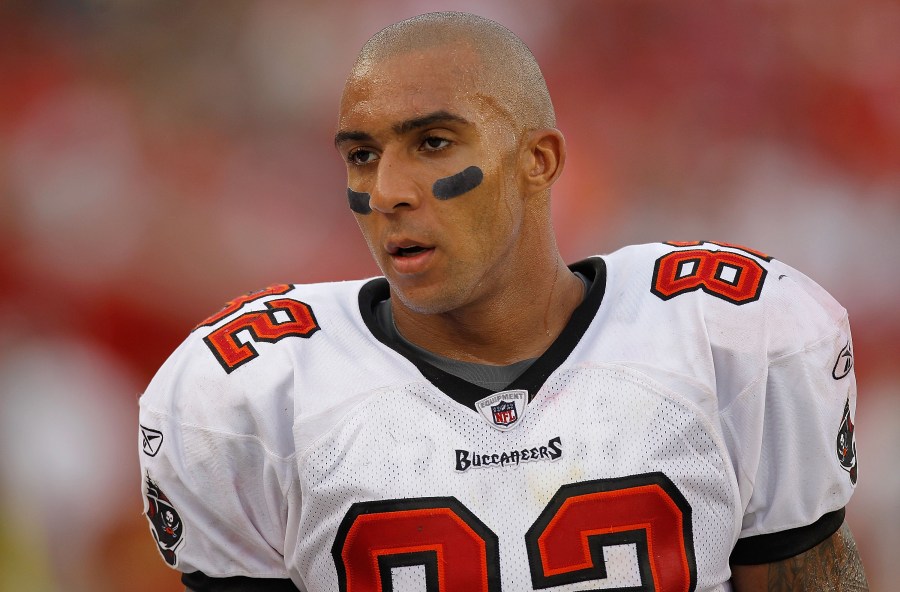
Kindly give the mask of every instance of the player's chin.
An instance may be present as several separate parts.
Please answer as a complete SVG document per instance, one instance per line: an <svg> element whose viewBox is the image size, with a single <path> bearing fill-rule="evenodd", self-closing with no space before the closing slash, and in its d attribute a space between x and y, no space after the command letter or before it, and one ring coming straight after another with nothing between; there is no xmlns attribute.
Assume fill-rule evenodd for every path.
<svg viewBox="0 0 900 592"><path fill-rule="evenodd" d="M417 314L439 314L449 312L459 307L453 290L442 284L430 284L423 282L410 282L408 278L402 278L407 281L392 282L392 292L400 301L404 307Z"/></svg>

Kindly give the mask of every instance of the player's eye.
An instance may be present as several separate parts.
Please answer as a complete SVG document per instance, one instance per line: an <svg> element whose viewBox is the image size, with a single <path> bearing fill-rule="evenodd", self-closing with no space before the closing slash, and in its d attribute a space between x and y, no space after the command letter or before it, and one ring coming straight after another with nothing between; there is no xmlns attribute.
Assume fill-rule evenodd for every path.
<svg viewBox="0 0 900 592"><path fill-rule="evenodd" d="M377 155L374 151L363 148L353 148L347 155L347 161L352 164L361 165L369 164L377 160Z"/></svg>
<svg viewBox="0 0 900 592"><path fill-rule="evenodd" d="M450 141L436 136L429 136L424 139L421 146L423 150L430 151L438 151L444 149L450 145Z"/></svg>

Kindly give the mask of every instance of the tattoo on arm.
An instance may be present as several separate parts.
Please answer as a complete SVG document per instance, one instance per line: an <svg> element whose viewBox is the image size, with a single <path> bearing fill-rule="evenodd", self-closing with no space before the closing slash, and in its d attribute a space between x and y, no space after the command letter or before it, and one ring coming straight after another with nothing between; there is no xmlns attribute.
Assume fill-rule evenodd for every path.
<svg viewBox="0 0 900 592"><path fill-rule="evenodd" d="M768 564L768 592L826 591L843 592L861 592L870 590L855 542L846 521L835 534L815 547L795 557L782 561Z"/></svg>

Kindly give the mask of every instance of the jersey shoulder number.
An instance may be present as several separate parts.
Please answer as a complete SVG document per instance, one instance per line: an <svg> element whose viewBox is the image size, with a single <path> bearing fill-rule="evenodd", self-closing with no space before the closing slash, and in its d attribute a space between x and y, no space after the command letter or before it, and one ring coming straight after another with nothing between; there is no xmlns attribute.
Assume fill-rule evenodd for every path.
<svg viewBox="0 0 900 592"><path fill-rule="evenodd" d="M254 343L274 343L289 337L310 338L320 327L311 308L307 303L285 296L295 287L289 284L278 284L231 300L218 312L201 322L194 330L206 327L217 326L202 339L227 374L256 358L259 354ZM220 325L216 325L245 306L272 296L278 296L263 302L265 308L245 312Z"/></svg>
<svg viewBox="0 0 900 592"><path fill-rule="evenodd" d="M758 251L737 245L713 241L673 242L664 243L678 248L656 259L650 291L664 301L688 292L699 290L736 305L742 305L758 300L768 272L759 261L771 261L772 257ZM699 249L704 244L709 244L728 249Z"/></svg>

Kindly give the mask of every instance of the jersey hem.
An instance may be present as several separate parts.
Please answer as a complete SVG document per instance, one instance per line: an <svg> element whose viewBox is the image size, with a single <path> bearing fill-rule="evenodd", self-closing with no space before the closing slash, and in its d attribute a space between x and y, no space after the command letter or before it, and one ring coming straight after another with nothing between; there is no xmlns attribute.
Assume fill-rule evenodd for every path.
<svg viewBox="0 0 900 592"><path fill-rule="evenodd" d="M796 556L814 547L829 537L841 527L845 517L845 508L825 514L812 524L784 531L747 537L739 540L732 551L730 563L740 565L752 565L776 562Z"/></svg>

